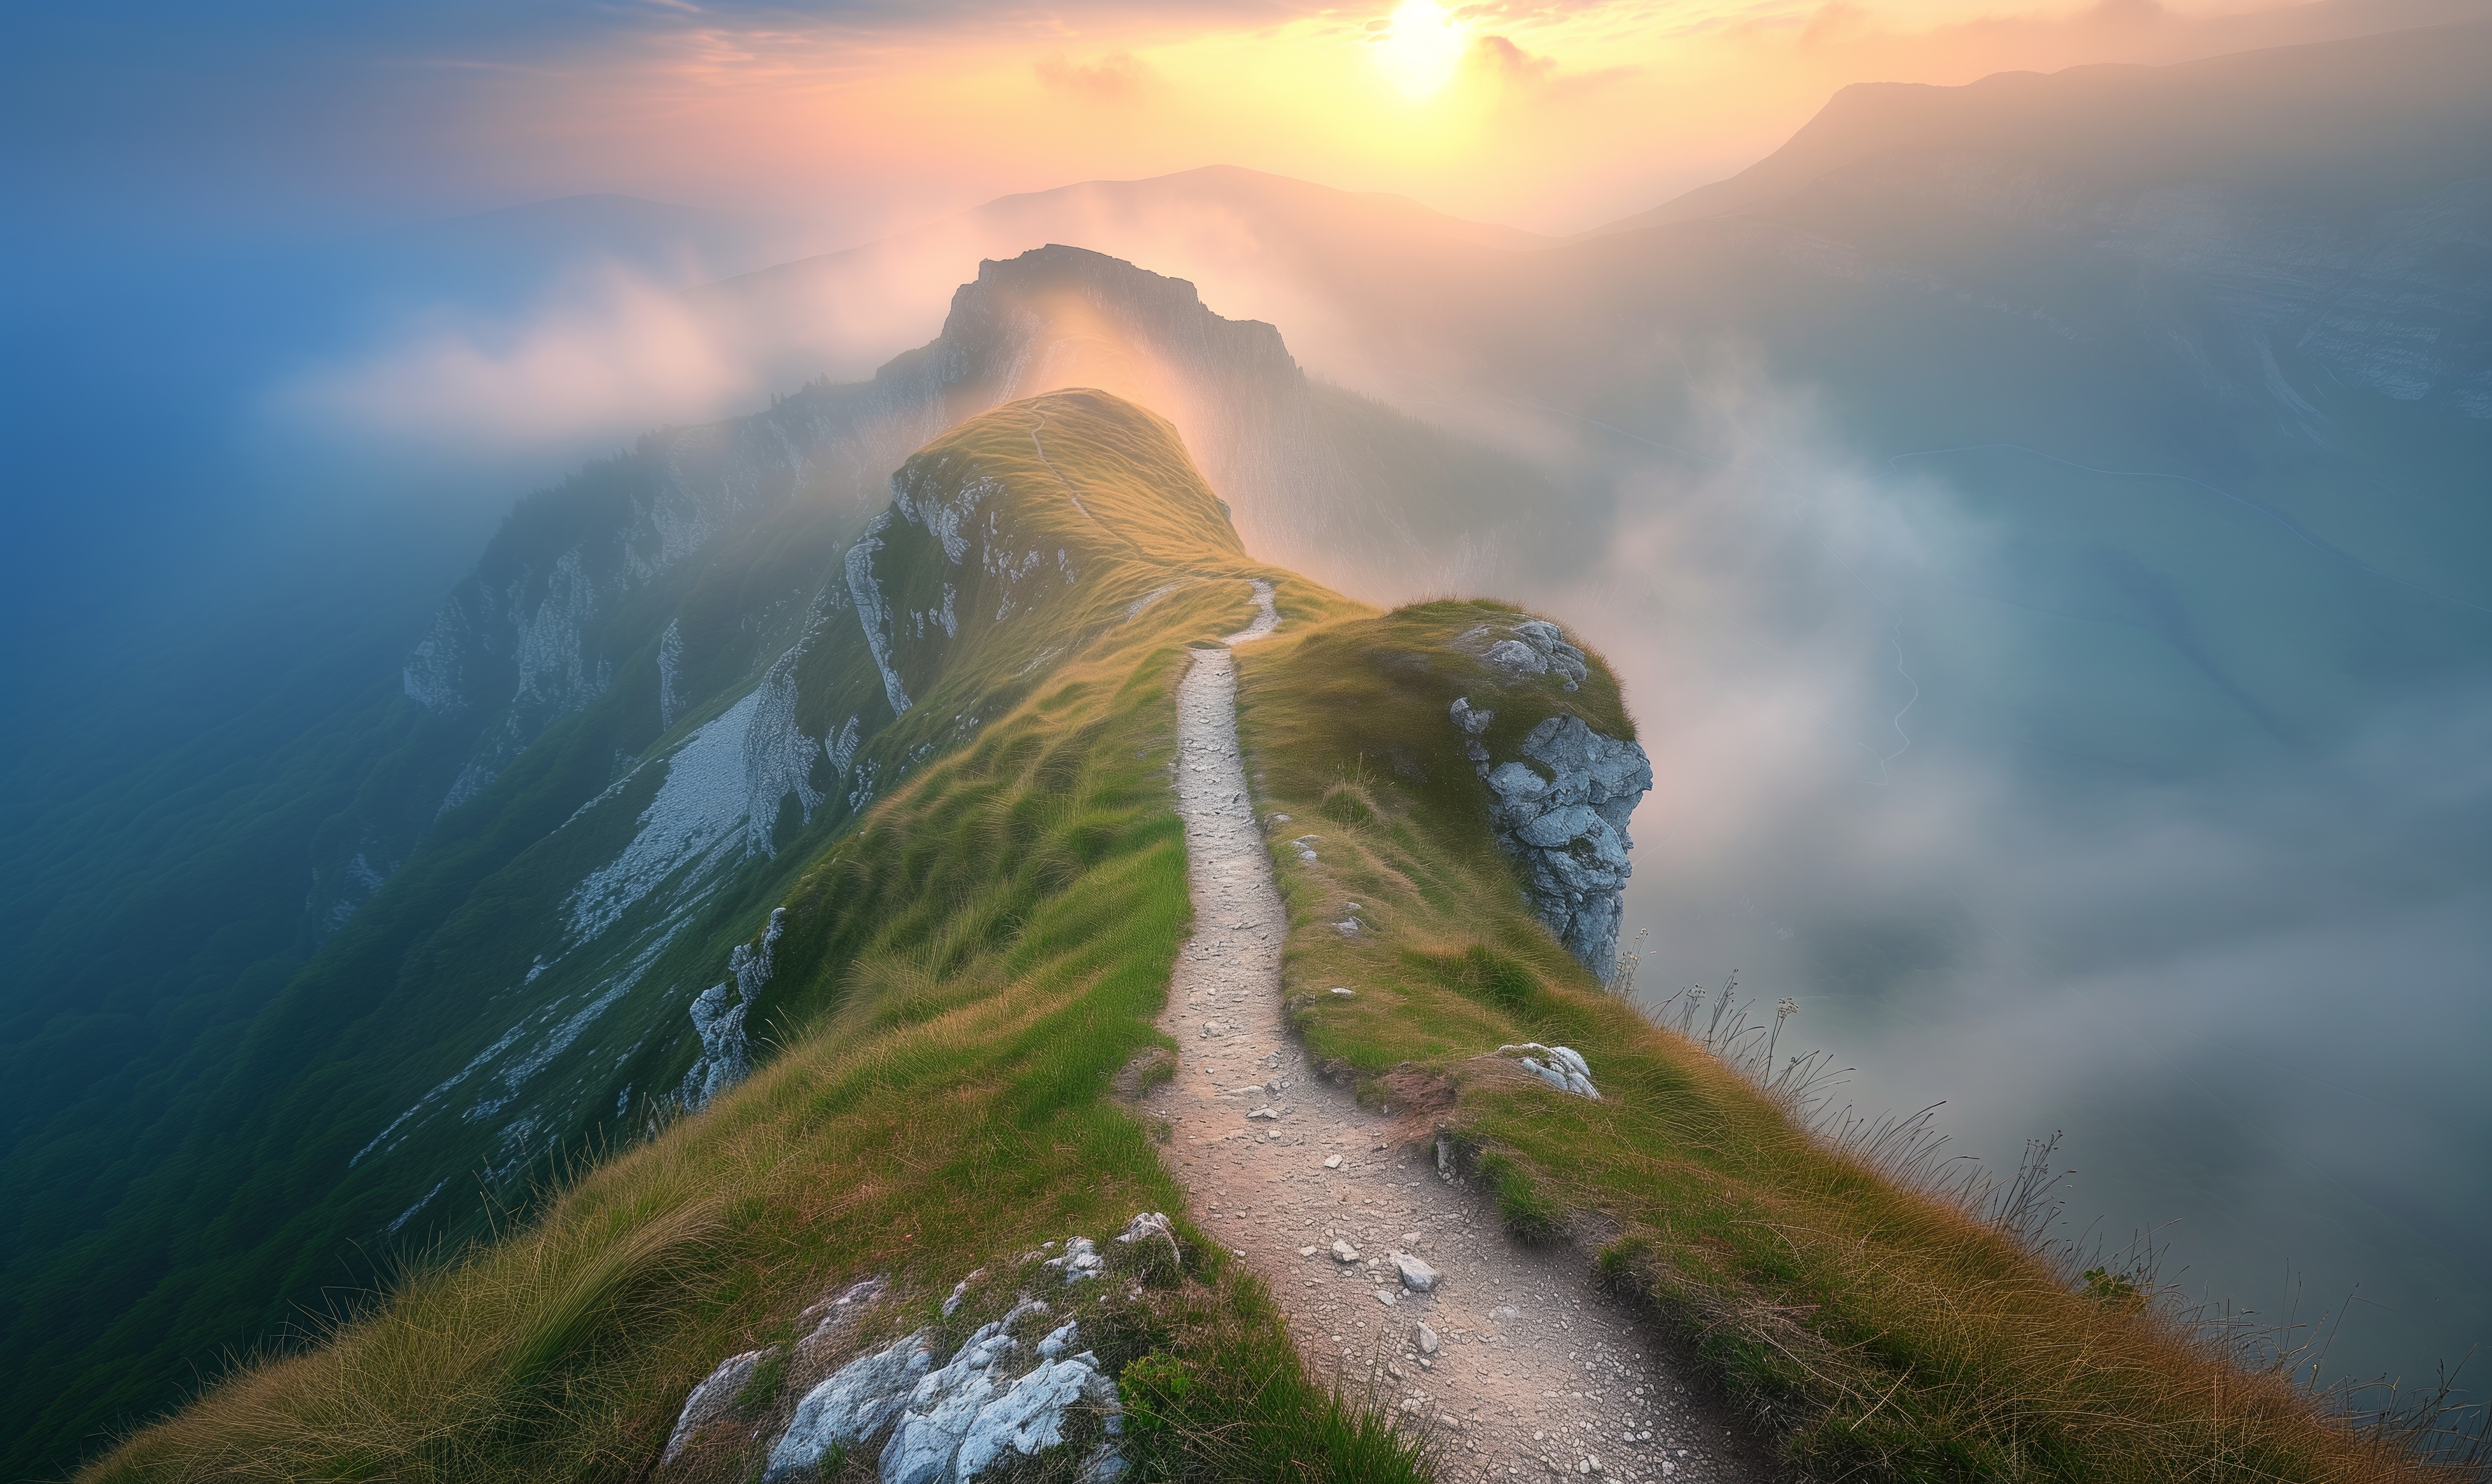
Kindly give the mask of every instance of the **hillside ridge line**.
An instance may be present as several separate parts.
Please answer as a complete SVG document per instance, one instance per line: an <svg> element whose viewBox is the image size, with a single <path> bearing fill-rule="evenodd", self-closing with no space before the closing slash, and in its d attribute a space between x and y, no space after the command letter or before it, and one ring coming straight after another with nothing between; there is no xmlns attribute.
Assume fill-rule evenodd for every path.
<svg viewBox="0 0 2492 1484"><path fill-rule="evenodd" d="M1428 1437L1442 1480L1575 1477L1763 1484L1733 1421L1626 1307L1601 1291L1571 1247L1528 1248L1509 1239L1471 1189L1443 1181L1426 1161L1395 1146L1392 1115L1360 1107L1351 1091L1318 1077L1283 1016L1282 956L1290 923L1250 795L1236 727L1236 650L1279 627L1271 582L1256 579L1256 622L1195 655L1179 686L1177 790L1197 928L1180 951L1159 1027L1179 1043L1178 1072L1144 1106L1172 1127L1163 1160L1187 1192L1198 1226L1238 1254L1274 1295L1311 1376L1373 1393L1409 1431ZM1442 1274L1428 1293L1405 1286L1395 1256L1409 1255Z"/></svg>

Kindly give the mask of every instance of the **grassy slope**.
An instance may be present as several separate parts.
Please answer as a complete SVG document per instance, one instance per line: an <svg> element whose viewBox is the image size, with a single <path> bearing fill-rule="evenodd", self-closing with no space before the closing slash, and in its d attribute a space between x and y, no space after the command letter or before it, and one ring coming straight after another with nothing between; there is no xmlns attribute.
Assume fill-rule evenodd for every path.
<svg viewBox="0 0 2492 1484"><path fill-rule="evenodd" d="M249 1018L74 1136L25 1149L9 1169L50 1197L25 1217L45 1222L41 1238L12 1252L0 1321L26 1365L13 1375L6 1409L30 1424L0 1450L6 1468L28 1470L59 1460L64 1444L168 1399L203 1354L269 1333L329 1290L365 1281L376 1232L434 1178L370 1167L341 1177L352 1152L412 1098L470 1054L447 1029L507 985L481 975L509 916L546 888L536 862L551 830L608 783L617 754L637 754L656 738L655 668L644 654L606 696L557 724L486 792L436 822L421 850L325 948ZM689 585L688 610L717 609L718 643L687 647L725 673L752 663L740 614L715 589L786 584L771 568L809 558L817 569L838 550L821 519L798 512L751 533ZM239 862L237 876L301 882L293 860ZM687 955L748 931L740 920L709 922ZM430 1150L441 1172L473 1167L473 1149ZM394 697L371 708L375 732L411 705ZM754 889L775 899L794 863ZM411 750L432 736L419 713ZM461 1202L469 1230L482 1221L474 1202ZM78 1177L53 1177L67 1161Z"/></svg>
<svg viewBox="0 0 2492 1484"><path fill-rule="evenodd" d="M1241 726L1264 808L1292 815L1275 836L1323 835L1318 866L1276 852L1292 921L1286 992L1312 1052L1358 1078L1367 1092L1454 1135L1519 1236L1573 1234L1597 1246L1605 1277L1676 1323L1720 1380L1782 1438L1787 1463L1804 1477L1931 1479L2374 1479L2413 1474L2391 1451L2325 1422L2285 1383L2234 1369L2134 1302L2086 1297L2016 1242L1812 1141L1742 1075L1610 994L1542 931L1485 836L1483 799L1446 713L1457 695L1498 710L1491 748L1561 708L1615 735L1632 731L1604 673L1574 696L1539 679L1506 685L1445 641L1502 611L1490 605L1439 603L1290 630L1241 660ZM1605 1094L1598 1104L1556 1093L1485 1053L1532 1039L1582 1050ZM1353 900L1376 930L1349 942L1329 926Z"/></svg>
<svg viewBox="0 0 2492 1484"><path fill-rule="evenodd" d="M926 1321L953 1279L1006 1253L1075 1230L1102 1235L1136 1209L1183 1207L1112 1081L1162 1040L1152 1026L1189 909L1168 773L1184 646L1239 626L1248 609L1234 581L1179 588L1133 619L1125 607L1175 577L1257 572L1213 521L1164 519L1201 489L1133 417L1094 405L1131 443L1062 438L1008 407L930 449L999 472L1024 496L1059 477L1076 494L1044 518L1119 525L1133 549L1084 577L1085 605L1056 621L1071 653L964 749L932 763L800 877L759 1015L779 1049L762 1073L705 1112L594 1168L507 1235L406 1282L388 1305L302 1354L255 1365L89 1470L100 1478L315 1475L615 1477L648 1466L686 1390L723 1355L788 1335L795 1311L838 1282L885 1271L905 1296L892 1327ZM2150 1316L2078 1296L2016 1245L1812 1143L1737 1074L1605 994L1539 928L1494 846L1446 710L1456 694L1498 708L1493 747L1560 707L1616 735L1632 729L1605 670L1575 695L1499 686L1446 641L1505 609L1447 602L1382 615L1285 579L1283 637L1245 653L1240 706L1261 801L1326 839L1320 867L1279 862L1292 916L1289 992L1311 1047L1414 1117L1454 1131L1518 1233L1597 1239L1606 1274L1679 1322L1720 1377L1786 1437L1792 1464L1813 1475L1901 1478L2388 1478L2400 1469L2322 1424L2290 1393L2190 1350ZM1155 1291L1104 1353L1112 1364L1165 1350L1199 1380L1147 1470L1172 1475L1391 1477L1411 1468L1386 1437L1306 1383L1261 1291L1188 1233L1193 1282ZM1481 1054L1528 1038L1582 1048L1608 1094L1600 1104L1561 1098ZM931 725L997 682L973 647L919 698ZM1377 931L1351 943L1325 925L1353 898ZM1350 1000L1305 993L1334 983L1362 989Z"/></svg>
<svg viewBox="0 0 2492 1484"><path fill-rule="evenodd" d="M1089 556L1079 602L1050 621L1067 655L1032 689L966 633L955 665L934 675L900 656L927 727L1016 689L1024 694L963 750L933 761L795 883L774 980L757 1014L782 1046L764 1071L710 1108L590 1171L512 1233L401 1284L390 1304L305 1352L253 1365L92 1469L93 1476L609 1477L651 1462L687 1389L724 1354L788 1333L795 1313L833 1284L882 1271L906 1297L893 1324L923 1320L958 1277L1007 1253L1077 1231L1103 1237L1142 1208L1183 1212L1142 1125L1111 1096L1111 1075L1161 1039L1151 1026L1190 908L1167 778L1183 645L1240 626L1250 610L1243 582L1194 579L1256 573L1164 423L1107 400L1061 394L970 423L919 456L1004 481L1024 534L1056 532ZM1191 1281L1157 1291L1101 1353L1113 1364L1155 1350L1176 1356L1198 1383L1170 1407L1179 1424L1142 1446L1159 1473L1211 1478L1288 1471L1342 1479L1408 1476L1407 1450L1305 1381L1259 1288L1187 1232ZM896 549L895 606L942 576L938 557ZM1173 580L1189 582L1129 619L1132 605Z"/></svg>

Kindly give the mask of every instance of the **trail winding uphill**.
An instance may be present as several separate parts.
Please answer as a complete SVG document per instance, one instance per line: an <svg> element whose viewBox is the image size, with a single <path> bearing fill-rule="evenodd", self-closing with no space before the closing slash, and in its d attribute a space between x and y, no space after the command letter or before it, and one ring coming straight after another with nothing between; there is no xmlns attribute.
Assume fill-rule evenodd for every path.
<svg viewBox="0 0 2492 1484"><path fill-rule="evenodd" d="M1431 1438L1445 1479L1468 1480L1593 1476L1624 1480L1742 1481L1768 1477L1746 1437L1633 1315L1596 1289L1573 1248L1528 1249L1508 1239L1473 1190L1443 1180L1423 1154L1395 1147L1392 1115L1360 1107L1350 1091L1317 1078L1283 1019L1281 967L1288 924L1238 752L1234 648L1278 628L1271 584L1255 582L1260 617L1218 648L1200 649L1180 686L1179 808L1185 826L1198 935L1183 947L1160 1025L1182 1046L1177 1076L1150 1095L1146 1110L1172 1126L1166 1156L1204 1229L1243 1257L1273 1292L1312 1371L1358 1386L1373 1375L1380 1399Z"/></svg>

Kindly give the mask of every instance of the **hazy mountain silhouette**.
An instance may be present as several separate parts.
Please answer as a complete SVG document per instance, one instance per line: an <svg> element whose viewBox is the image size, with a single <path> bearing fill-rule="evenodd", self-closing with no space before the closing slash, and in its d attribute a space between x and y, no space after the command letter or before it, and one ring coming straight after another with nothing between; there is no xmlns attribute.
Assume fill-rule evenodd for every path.
<svg viewBox="0 0 2492 1484"><path fill-rule="evenodd" d="M2052 74L2002 73L1962 87L1869 82L1844 88L1783 147L1737 175L1581 235L1591 237L1760 208L1877 157L1914 152L2014 160L2076 193L2103 198L2162 186L2221 179L2239 190L2319 205L2374 203L2427 192L2492 169L2492 102L2481 82L2487 50L2486 26L2450 25L2218 57L2163 67L2096 64Z"/></svg>

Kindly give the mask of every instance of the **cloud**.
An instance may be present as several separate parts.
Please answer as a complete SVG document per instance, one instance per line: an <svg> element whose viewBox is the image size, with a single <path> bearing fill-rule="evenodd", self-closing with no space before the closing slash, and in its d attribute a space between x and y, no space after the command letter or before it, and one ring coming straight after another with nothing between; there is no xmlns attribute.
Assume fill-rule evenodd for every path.
<svg viewBox="0 0 2492 1484"><path fill-rule="evenodd" d="M1859 1069L1848 1093L1869 1109L1949 1102L1943 1121L1962 1146L2012 1166L2024 1138L2066 1130L2075 1217L2116 1237L2168 1221L2191 1288L2266 1308L2289 1266L2328 1304L2358 1286L2379 1307L2349 1322L2331 1363L2365 1370L2463 1351L2492 1291L2463 1260L2492 1209L2492 1181L2471 1151L2492 1137L2492 1105L2472 1066L2492 1028L2480 987L2492 937L2492 701L2458 681L2373 711L2340 742L2232 751L2165 719L2140 667L2090 685L2019 638L2013 605L1976 591L2017 593L2019 541L1932 474L1894 477L1856 457L1804 401L1698 364L1711 446L1624 472L1602 564L1539 601L1602 649L1622 676L1658 781L1636 819L1628 930L1649 929L1640 988L1659 994L1737 974L1745 994L1799 998L1804 1037ZM2126 768L2093 755L2102 739L2160 727L2165 765ZM2039 709L2002 697L2039 685Z"/></svg>
<svg viewBox="0 0 2492 1484"><path fill-rule="evenodd" d="M531 310L509 320L444 309L413 316L395 334L362 353L311 367L281 383L271 398L272 410L288 422L416 448L447 446L485 451L567 446L588 439L621 440L650 425L716 417L757 393L746 357L672 291L609 263L582 266Z"/></svg>
<svg viewBox="0 0 2492 1484"><path fill-rule="evenodd" d="M1484 35L1475 40L1464 61L1468 69L1513 84L1540 84L1555 74L1558 65L1554 58L1532 55L1504 35Z"/></svg>
<svg viewBox="0 0 2492 1484"><path fill-rule="evenodd" d="M1871 32L1874 26L1873 18L1867 10L1847 0L1830 0L1816 12L1800 34L1798 45L1804 50L1841 45L1857 39Z"/></svg>
<svg viewBox="0 0 2492 1484"><path fill-rule="evenodd" d="M1058 53L1042 59L1033 66L1040 82L1053 91L1095 102L1128 104L1160 90L1166 84L1158 72L1128 51L1112 51L1090 63L1074 63Z"/></svg>
<svg viewBox="0 0 2492 1484"><path fill-rule="evenodd" d="M2151 26L2173 18L2173 12L2156 0L2098 0L2095 4L2082 14L2080 22L2095 28L2116 29Z"/></svg>

